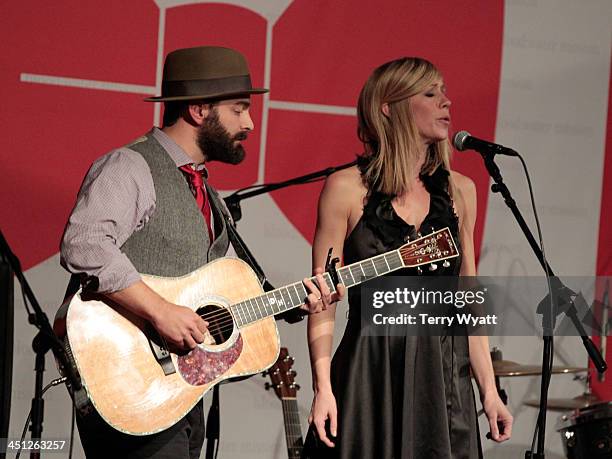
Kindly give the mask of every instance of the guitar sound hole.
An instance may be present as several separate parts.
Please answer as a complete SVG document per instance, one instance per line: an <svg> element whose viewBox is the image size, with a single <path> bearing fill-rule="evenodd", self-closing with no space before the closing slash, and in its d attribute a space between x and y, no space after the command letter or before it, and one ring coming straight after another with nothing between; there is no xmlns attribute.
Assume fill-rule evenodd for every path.
<svg viewBox="0 0 612 459"><path fill-rule="evenodd" d="M215 305L207 305L200 308L196 311L204 320L208 322L208 331L214 340L214 344L222 344L228 340L232 334L234 326L232 317L228 310L222 307Z"/></svg>

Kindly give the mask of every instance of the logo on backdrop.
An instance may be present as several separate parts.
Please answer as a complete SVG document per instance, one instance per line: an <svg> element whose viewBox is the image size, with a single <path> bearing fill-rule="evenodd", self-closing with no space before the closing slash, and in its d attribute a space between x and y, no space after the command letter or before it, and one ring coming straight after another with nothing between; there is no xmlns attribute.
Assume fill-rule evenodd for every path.
<svg viewBox="0 0 612 459"><path fill-rule="evenodd" d="M362 149L356 137L355 103L360 89L374 66L403 55L423 55L441 68L453 103L454 126L468 127L484 138L494 138L502 47L503 4L470 1L457 11L451 0L433 3L388 1L383 8L369 1L341 0L329 2L303 0L272 2L252 0L239 1L137 0L124 4L102 2L73 5L38 6L34 13L13 3L3 7L14 26L0 31L9 51L7 69L0 76L5 93L3 104L9 117L4 159L0 160L7 179L0 183L0 203L9 215L2 227L27 269L57 252L64 224L87 166L98 156L143 134L159 117L159 111L140 100L157 92L164 55L175 48L207 44L234 47L247 55L255 84L271 87L269 98L252 98L256 129L246 145L247 158L241 166L211 165L213 183L223 192L258 183L277 181L353 160ZM320 183L276 192L271 196L299 233L311 242ZM476 229L476 248L480 244L489 178L476 157L461 157L453 166L473 178L479 191L479 225ZM461 27L468 20L472 27Z"/></svg>

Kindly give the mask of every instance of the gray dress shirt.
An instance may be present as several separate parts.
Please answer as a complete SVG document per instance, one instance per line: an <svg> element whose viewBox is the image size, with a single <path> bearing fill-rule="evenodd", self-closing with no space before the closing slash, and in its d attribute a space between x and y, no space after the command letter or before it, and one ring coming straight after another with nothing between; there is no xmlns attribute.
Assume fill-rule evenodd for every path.
<svg viewBox="0 0 612 459"><path fill-rule="evenodd" d="M83 273L97 278L99 282L98 291L105 293L118 291L128 287L139 281L141 277L125 254L120 249L133 232L140 230L146 223L155 210L156 195L149 167L143 157L138 153L129 149L129 145L112 151L96 160L89 170L78 193L76 204L70 216L62 238L60 250L60 260L63 267L73 274ZM162 146L176 164L177 168L193 162L184 150L166 134L157 128L153 128L151 134ZM201 171L205 167L201 165L197 168Z"/></svg>

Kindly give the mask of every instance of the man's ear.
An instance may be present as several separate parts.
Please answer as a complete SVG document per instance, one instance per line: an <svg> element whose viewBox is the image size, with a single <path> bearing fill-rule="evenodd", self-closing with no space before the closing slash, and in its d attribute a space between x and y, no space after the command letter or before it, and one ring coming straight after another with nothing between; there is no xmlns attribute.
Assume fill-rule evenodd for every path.
<svg viewBox="0 0 612 459"><path fill-rule="evenodd" d="M212 109L212 104L200 103L198 104L190 104L188 107L188 112L190 117L192 121L200 127L209 115Z"/></svg>
<svg viewBox="0 0 612 459"><path fill-rule="evenodd" d="M390 108L388 103L383 103L381 107L381 110L384 115L388 118L390 117Z"/></svg>

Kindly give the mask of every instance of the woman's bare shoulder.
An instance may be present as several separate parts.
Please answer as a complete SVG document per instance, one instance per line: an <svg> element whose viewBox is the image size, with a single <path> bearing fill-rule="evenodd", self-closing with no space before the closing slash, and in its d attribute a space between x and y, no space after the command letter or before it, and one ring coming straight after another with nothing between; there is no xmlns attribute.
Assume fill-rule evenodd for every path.
<svg viewBox="0 0 612 459"><path fill-rule="evenodd" d="M332 174L328 177L327 182L330 186L342 188L352 187L359 186L364 187L361 176L361 174L357 166L353 166L348 168L337 171Z"/></svg>
<svg viewBox="0 0 612 459"><path fill-rule="evenodd" d="M332 193L340 198L340 199L350 201L357 198L360 198L366 194L367 190L363 183L360 170L355 166L338 171L332 174L327 178L324 189L324 193L327 194Z"/></svg>
<svg viewBox="0 0 612 459"><path fill-rule="evenodd" d="M451 170L450 175L456 189L462 196L466 198L471 195L475 195L476 189L474 181L471 178L456 171Z"/></svg>
<svg viewBox="0 0 612 459"><path fill-rule="evenodd" d="M359 169L356 166L338 171L328 177L322 192L319 203L319 214L331 217L334 215L339 216L344 219L351 225L360 214L363 207L365 198L367 194L367 189L363 183Z"/></svg>

